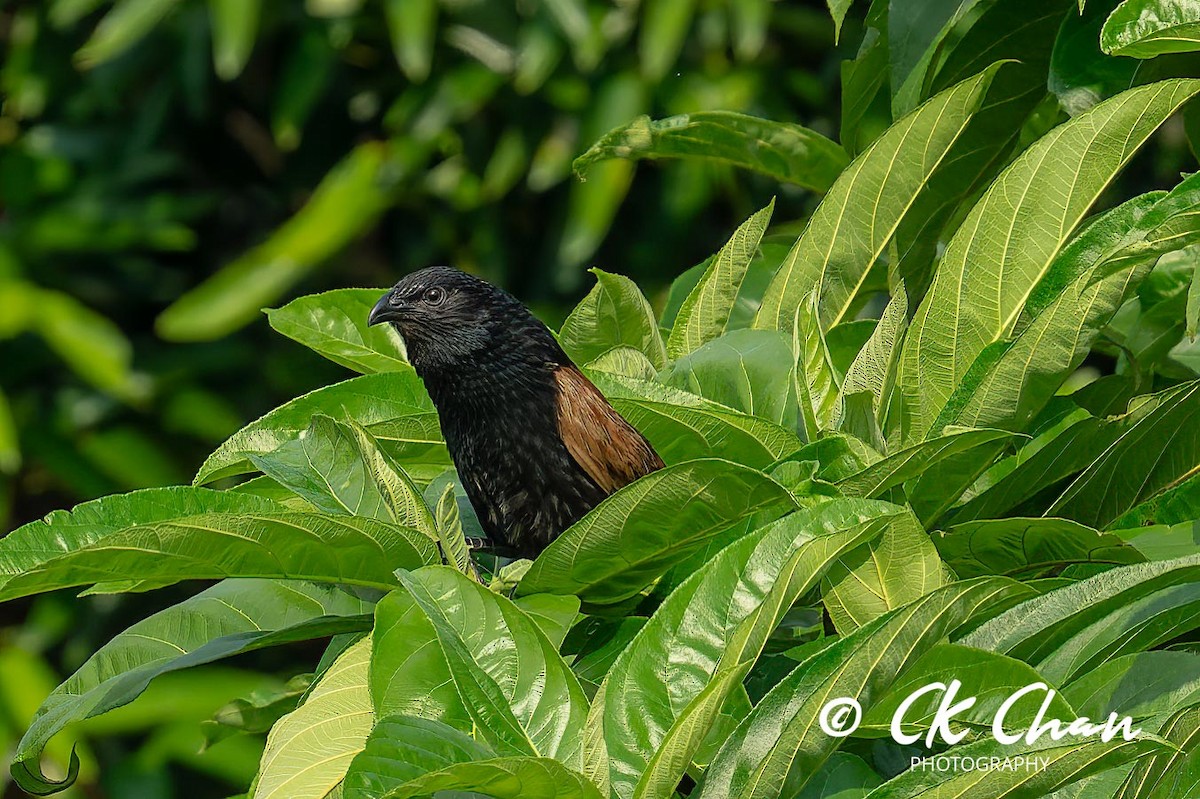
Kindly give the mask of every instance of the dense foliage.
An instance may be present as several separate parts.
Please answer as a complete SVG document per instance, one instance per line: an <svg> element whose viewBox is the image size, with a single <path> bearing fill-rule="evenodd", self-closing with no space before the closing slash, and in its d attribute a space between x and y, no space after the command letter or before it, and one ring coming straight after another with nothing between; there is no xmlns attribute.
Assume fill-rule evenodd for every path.
<svg viewBox="0 0 1200 799"><path fill-rule="evenodd" d="M97 651L41 705L16 749L12 775L27 791L61 791L89 768L56 733L83 730L102 740L103 720L135 706L174 672L267 648L330 638L321 655L269 691L237 697L204 726L212 751L267 733L249 797L409 797L448 791L503 797L1162 797L1190 796L1200 782L1200 599L1200 346L1194 339L1200 308L1200 174L1142 194L1113 192L1117 176L1169 119L1186 119L1200 82L1187 76L1198 16L1185 4L1130 0L1121 6L1016 0L941 6L879 2L869 9L858 55L844 66L840 144L800 125L721 111L655 120L630 115L575 162L581 172L638 158L718 159L822 195L798 236L772 224L774 201L748 218L712 258L676 278L658 311L634 281L605 270L558 329L563 347L662 455L668 466L612 495L531 563L473 562L463 541L476 524L451 471L432 406L392 330L365 327L379 289L339 289L297 298L268 313L272 328L358 375L300 396L232 434L202 464L192 484L109 496L16 529L0 542L0 601L71 588L102 595L149 592L192 580L220 581L132 626ZM972 757L1039 755L1048 765L1036 771L908 770L910 757L930 751L889 738L890 713L915 686L958 679L980 701L960 718L970 734L947 752ZM1131 715L1148 734L1134 741L1067 738L1001 746L988 735L990 717L1012 691L1039 680L1058 689L1055 717ZM396 147L368 142L352 152L298 216L341 211L353 175L376 187ZM820 708L843 695L863 703L862 726L843 739L820 730ZM184 299L162 318L168 336L199 318ZM909 712L912 733L928 730L937 697ZM1037 701L1008 713L1013 729L1033 721ZM116 22L79 57L99 58ZM193 297L237 284L217 276ZM120 3L110 15L163 3ZM224 50L217 68L237 72Z"/></svg>

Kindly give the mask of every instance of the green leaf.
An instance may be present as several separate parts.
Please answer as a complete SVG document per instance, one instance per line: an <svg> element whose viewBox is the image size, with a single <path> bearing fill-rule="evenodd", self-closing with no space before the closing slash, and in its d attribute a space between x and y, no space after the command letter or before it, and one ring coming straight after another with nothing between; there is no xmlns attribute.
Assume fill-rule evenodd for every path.
<svg viewBox="0 0 1200 799"><path fill-rule="evenodd" d="M76 52L74 60L79 67L88 69L110 60L122 54L152 30L179 4L179 0L117 0L112 9L107 12L83 47Z"/></svg>
<svg viewBox="0 0 1200 799"><path fill-rule="evenodd" d="M1192 52L1200 49L1200 10L1192 0L1125 0L1108 17L1101 32L1100 45L1104 52L1110 55L1147 59L1166 53Z"/></svg>
<svg viewBox="0 0 1200 799"><path fill-rule="evenodd" d="M587 702L575 676L535 620L514 603L444 566L399 574L406 590L394 592L380 602L376 612L376 644L372 667L372 693L377 713L390 715L396 713L436 719L483 738L499 754L550 755L567 762L578 755Z"/></svg>
<svg viewBox="0 0 1200 799"><path fill-rule="evenodd" d="M1185 478L1181 478L1160 493L1130 509L1109 524L1107 528L1116 530L1146 526L1152 524L1173 525L1200 518L1200 474L1194 471Z"/></svg>
<svg viewBox="0 0 1200 799"><path fill-rule="evenodd" d="M989 345L1013 335L1025 306L1078 222L1119 170L1163 121L1200 89L1200 82L1175 80L1132 89L1063 124L1031 146L988 189L951 240L930 289L914 318L901 354L899 382L904 400L902 427L907 438L925 435L976 357ZM1013 225L1018 215L1035 223Z"/></svg>
<svg viewBox="0 0 1200 799"><path fill-rule="evenodd" d="M594 381L603 391L617 411L647 438L667 464L672 464L700 458L721 457L755 468L766 468L783 456L798 449L802 442L794 433L777 424L704 399L696 395L668 388L660 383L593 374Z"/></svg>
<svg viewBox="0 0 1200 799"><path fill-rule="evenodd" d="M397 61L408 80L419 84L429 77L433 51L437 34L437 0L385 0L384 9L393 51Z"/></svg>
<svg viewBox="0 0 1200 799"><path fill-rule="evenodd" d="M0 475L15 473L21 464L21 455L16 424L7 395L0 389Z"/></svg>
<svg viewBox="0 0 1200 799"><path fill-rule="evenodd" d="M436 524L434 528L440 551L447 563L461 573L474 579L478 577L470 557L470 551L465 537L454 485L448 482L439 499L436 509Z"/></svg>
<svg viewBox="0 0 1200 799"><path fill-rule="evenodd" d="M307 698L298 708L275 725L268 737L252 799L325 799L338 789L352 761L364 748L375 718L370 699L368 676L372 644L368 635L344 651L320 678Z"/></svg>
<svg viewBox="0 0 1200 799"><path fill-rule="evenodd" d="M66 293L44 290L36 294L37 312L33 321L33 327L51 349L79 376L99 389L125 401L136 400L144 395L144 389L138 387L131 372L132 356L132 345L122 330L111 320L93 310Z"/></svg>
<svg viewBox="0 0 1200 799"><path fill-rule="evenodd" d="M774 198L768 205L753 215L737 229L729 240L713 258L696 285L684 300L675 318L667 344L667 354L674 359L686 355L727 332L730 315L751 262L754 258L774 210Z"/></svg>
<svg viewBox="0 0 1200 799"><path fill-rule="evenodd" d="M1014 577L1031 577L1075 563L1127 564L1145 561L1144 556L1117 536L1102 533L1067 519L1041 518L1009 518L972 521L953 526L935 535L933 540L942 556L959 577L967 578L989 574L1001 574Z"/></svg>
<svg viewBox="0 0 1200 799"><path fill-rule="evenodd" d="M371 519L310 513L269 512L261 513L212 513L127 527L94 540L77 542L65 553L14 574L0 589L0 601L73 586L126 579L132 574L157 586L185 580L233 577L273 577L338 583L388 589L395 586L394 570L437 562L436 546L422 533Z"/></svg>
<svg viewBox="0 0 1200 799"><path fill-rule="evenodd" d="M246 494L187 487L150 488L106 497L78 505L70 511L56 510L41 519L19 527L0 539L0 587L14 578L33 571L59 556L100 544L106 537L128 528L207 513L247 514L272 513L282 508L270 500Z"/></svg>
<svg viewBox="0 0 1200 799"><path fill-rule="evenodd" d="M380 719L372 730L364 748L352 761L344 779L344 799L372 799L386 794L390 789L452 765L485 759L495 756L488 748L465 733L438 721L411 716L397 715Z"/></svg>
<svg viewBox="0 0 1200 799"><path fill-rule="evenodd" d="M586 297L573 309L560 330L559 341L566 353L578 364L587 364L621 346L643 353L656 370L666 364L666 350L652 309L637 285L627 278L594 268L590 271L596 276L596 284Z"/></svg>
<svg viewBox="0 0 1200 799"><path fill-rule="evenodd" d="M1145 276L1166 244L1150 245L1147 237L1159 217L1159 196L1144 195L1102 215L1064 249L1027 303L1016 338L991 345L982 350L934 422L934 427L944 424L980 424L1021 429L1037 414L1086 356L1092 345L1133 287ZM1107 272L1101 280L1089 283L1084 276Z"/></svg>
<svg viewBox="0 0 1200 799"><path fill-rule="evenodd" d="M840 415L835 416L835 427L844 417L845 401L850 395L861 392L869 392L877 423L882 427L894 385L896 364L907 326L908 299L904 287L900 285L886 307L883 314L866 343L857 353L846 373L841 386L839 399L835 406Z"/></svg>
<svg viewBox="0 0 1200 799"><path fill-rule="evenodd" d="M410 368L402 371L362 376L316 390L282 405L245 427L221 445L200 468L194 482L200 484L253 471L251 456L267 453L296 438L307 428L313 415L322 413L343 421L352 420L365 427L394 459L412 473L418 468L417 476L431 479L450 465L442 440L435 409L420 380Z"/></svg>
<svg viewBox="0 0 1200 799"><path fill-rule="evenodd" d="M1081 715L1099 719L1106 718L1113 712L1139 720L1165 714L1200 701L1200 655L1190 652L1157 650L1124 655L1103 663L1062 688L1062 694Z"/></svg>
<svg viewBox="0 0 1200 799"><path fill-rule="evenodd" d="M392 188L403 169L394 159L387 144L370 142L360 145L322 179L306 205L267 239L176 300L159 317L155 326L160 335L171 341L205 341L220 338L254 320L262 307L277 300L285 291L359 235L371 228L381 213L392 203Z"/></svg>
<svg viewBox="0 0 1200 799"><path fill-rule="evenodd" d="M1061 743L1043 736L1036 745L1003 745L992 740L984 740L954 749L954 754L964 758L981 759L1022 757L1031 764L1034 757L1041 758L1037 769L978 768L969 770L913 768L886 783L869 794L870 799L948 799L967 795L984 799L1032 799L1049 796L1060 787L1151 754L1160 753L1169 749L1161 740L1144 736L1128 741L1119 736L1108 743L1094 738Z"/></svg>
<svg viewBox="0 0 1200 799"><path fill-rule="evenodd" d="M664 0L646 6L643 10L638 41L638 58L644 78L652 84L663 79L676 62L692 23L695 12L696 0Z"/></svg>
<svg viewBox="0 0 1200 799"><path fill-rule="evenodd" d="M262 5L262 0L209 0L209 14L212 33L212 43L214 70L222 80L231 81L240 75L250 57L257 35Z"/></svg>
<svg viewBox="0 0 1200 799"><path fill-rule="evenodd" d="M961 457L975 452L986 465L994 458L995 451L991 444L1010 441L1014 436L1006 431L983 429L950 429L944 435L909 446L869 465L861 471L835 481L841 491L848 496L875 497L895 486L922 475L939 463L952 458L961 463Z"/></svg>
<svg viewBox="0 0 1200 799"><path fill-rule="evenodd" d="M955 644L936 645L915 661L875 704L865 711L859 730L864 735L890 737L891 723L901 705L916 691L932 683L940 683L944 686L959 681L958 698L975 697L977 702L955 715L952 729L989 730L1002 705L1018 690L1034 683L1043 682L1043 678L1027 664L1013 658ZM1040 692L1024 695L1006 710L1004 727L1009 733L1029 728L1041 711L1043 718L1072 719L1078 715L1066 698L1056 692L1043 712L1042 705L1048 696ZM924 694L909 705L903 714L901 728L908 735L930 731L945 694L945 690Z"/></svg>
<svg viewBox="0 0 1200 799"><path fill-rule="evenodd" d="M979 105L995 70L989 70L939 94L890 128L840 174L769 286L754 324L758 328L785 329L794 322L795 310L810 291L818 292L821 327L826 330L850 317L851 307L873 264L882 253L896 228Z"/></svg>
<svg viewBox="0 0 1200 799"><path fill-rule="evenodd" d="M1190 474L1200 462L1200 380L1166 391L1160 398L1160 404L1122 435L1075 479L1047 511L1047 515L1063 516L1097 527L1102 527L1140 503L1173 486L1177 480Z"/></svg>
<svg viewBox="0 0 1200 799"><path fill-rule="evenodd" d="M836 629L843 634L853 631L889 611L913 601L950 581L948 573L928 535L912 512L908 511L887 520L881 536L840 557L824 576L822 600Z"/></svg>
<svg viewBox="0 0 1200 799"><path fill-rule="evenodd" d="M729 111L706 111L653 120L644 115L607 133L574 161L573 169L581 175L594 163L608 159L634 160L668 158L713 160L764 174L779 181L797 184L819 192L827 191L849 160L840 145L801 125L754 117Z"/></svg>
<svg viewBox="0 0 1200 799"><path fill-rule="evenodd" d="M39 761L47 742L69 724L105 713L135 700L156 676L261 648L370 628L371 604L339 588L270 580L228 580L133 625L104 645L42 703L17 747L12 766L13 776L24 789L39 793L66 789L69 783L56 782L40 774Z"/></svg>
<svg viewBox="0 0 1200 799"><path fill-rule="evenodd" d="M445 791L447 796L463 791L499 799L601 799L601 795L593 784L581 775L569 769L556 760L528 757L505 757L460 764L427 774L385 794L381 799L409 799L434 795Z"/></svg>
<svg viewBox="0 0 1200 799"><path fill-rule="evenodd" d="M1115 799L1169 799L1175 796L1185 796L1195 791L1200 773L1197 760L1197 746L1200 741L1200 706L1192 705L1178 710L1159 729L1158 734L1176 748L1140 759L1115 795Z"/></svg>
<svg viewBox="0 0 1200 799"><path fill-rule="evenodd" d="M355 423L344 424L324 415L315 414L307 430L296 439L285 442L269 453L249 456L253 463L267 475L305 499L324 513L369 517L413 528L433 539L436 535L432 516L419 491L403 471L380 449L371 434Z"/></svg>
<svg viewBox="0 0 1200 799"><path fill-rule="evenodd" d="M845 18L854 0L826 0L827 5L835 25L835 41L840 38L840 31Z"/></svg>
<svg viewBox="0 0 1200 799"><path fill-rule="evenodd" d="M385 289L338 289L318 294L300 297L277 309L268 309L266 313L272 328L336 363L363 374L403 370L408 368L401 338L391 325L368 326L367 321L371 309Z"/></svg>
<svg viewBox="0 0 1200 799"><path fill-rule="evenodd" d="M281 685L256 690L244 698L238 698L221 707L210 719L201 722L205 751L215 744L238 733L265 734L283 716L295 710L299 703L308 693L315 678L310 672L294 676Z"/></svg>
<svg viewBox="0 0 1200 799"><path fill-rule="evenodd" d="M790 389L791 373L789 365L792 360L787 338L779 332L747 329L731 331L682 356L660 374L659 380L667 385L693 393L723 405L788 428L793 427L796 417L795 396Z"/></svg>
<svg viewBox="0 0 1200 799"><path fill-rule="evenodd" d="M606 678L603 716L588 721L602 726L612 787L617 796L663 795L668 784L673 789L712 720L709 712L732 686L726 682L738 667L754 663L771 632L795 600L814 586L838 556L872 539L900 509L887 503L836 499L815 508L798 511L748 535L723 550L701 571L694 573L669 596L616 661ZM595 762L600 753L585 750L585 761ZM709 688L714 692L707 702L702 698Z"/></svg>
<svg viewBox="0 0 1200 799"><path fill-rule="evenodd" d="M1030 600L994 618L960 640L961 644L1007 654L1034 665L1048 680L1062 683L1116 656L1145 649L1195 626L1200 578L1200 557L1194 555L1173 560L1130 565L1111 569L1091 578L1057 589Z"/></svg>
<svg viewBox="0 0 1200 799"><path fill-rule="evenodd" d="M841 741L825 734L817 724L821 709L832 697L855 697L865 707L870 707L903 670L952 631L982 612L989 612L1029 595L1032 590L1004 578L984 578L945 586L900 609L894 610L852 633L841 637L808 659L771 689L723 746L705 774L698 797L740 799L773 797L797 793L834 751Z"/></svg>
<svg viewBox="0 0 1200 799"><path fill-rule="evenodd" d="M757 512L796 507L788 491L761 472L727 461L708 459L668 466L618 490L566 531L539 555L517 589L522 596L536 593L575 594L594 604L609 604L632 597L681 558L703 546L719 534Z"/></svg>
<svg viewBox="0 0 1200 799"><path fill-rule="evenodd" d="M793 368L792 373L793 388L798 406L798 412L807 441L812 442L818 439L822 431L829 429L837 412L837 404L840 394L839 377L833 365L826 339L821 330L816 290L804 299L796 310L791 343Z"/></svg>

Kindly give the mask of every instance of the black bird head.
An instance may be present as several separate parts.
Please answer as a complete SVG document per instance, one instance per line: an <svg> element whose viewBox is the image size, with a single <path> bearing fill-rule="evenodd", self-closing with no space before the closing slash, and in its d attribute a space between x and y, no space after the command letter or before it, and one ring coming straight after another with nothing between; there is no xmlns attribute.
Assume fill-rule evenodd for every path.
<svg viewBox="0 0 1200 799"><path fill-rule="evenodd" d="M447 266L433 266L408 275L380 298L369 315L368 324L391 323L404 340L410 361L421 377L437 379L449 372L461 373L485 365L490 369L515 358L524 362L558 362L565 357L549 330L510 294L483 280Z"/></svg>

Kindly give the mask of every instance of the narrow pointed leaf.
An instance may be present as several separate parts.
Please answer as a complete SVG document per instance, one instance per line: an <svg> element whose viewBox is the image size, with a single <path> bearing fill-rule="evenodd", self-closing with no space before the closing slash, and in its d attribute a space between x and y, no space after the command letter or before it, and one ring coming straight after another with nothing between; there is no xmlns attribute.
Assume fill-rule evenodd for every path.
<svg viewBox="0 0 1200 799"><path fill-rule="evenodd" d="M793 383L804 431L809 442L817 441L821 432L830 428L836 413L840 390L839 377L833 366L828 346L820 325L817 294L814 290L797 308L793 322L792 347L794 364Z"/></svg>
<svg viewBox="0 0 1200 799"><path fill-rule="evenodd" d="M1070 120L1036 142L990 186L949 243L931 287L914 318L901 355L900 376L904 402L903 428L907 438L925 435L976 357L988 346L1012 335L1026 304L1081 219L1110 181L1161 124L1200 89L1200 81L1172 80L1131 89ZM1031 220L1030 224L1013 224L1017 218Z"/></svg>
<svg viewBox="0 0 1200 799"><path fill-rule="evenodd" d="M995 71L988 70L939 94L891 127L845 169L827 194L769 286L754 324L760 328L786 329L793 322L796 308L811 290L818 291L821 326L826 330L849 317L851 306L870 269L881 254L901 220L979 106Z"/></svg>
<svg viewBox="0 0 1200 799"><path fill-rule="evenodd" d="M754 257L773 213L774 203L774 198L768 206L753 215L739 227L712 260L697 284L684 300L676 316L667 344L667 353L673 359L686 355L706 343L723 335L727 329L730 313L737 298L751 261Z"/></svg>

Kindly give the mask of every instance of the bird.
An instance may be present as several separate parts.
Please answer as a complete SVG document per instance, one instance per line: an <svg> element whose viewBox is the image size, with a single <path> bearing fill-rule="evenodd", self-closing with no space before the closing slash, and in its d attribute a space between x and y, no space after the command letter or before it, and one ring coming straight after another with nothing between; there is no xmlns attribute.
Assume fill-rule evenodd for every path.
<svg viewBox="0 0 1200 799"><path fill-rule="evenodd" d="M466 494L487 536L521 558L534 558L558 536L615 491L665 465L645 437L622 417L561 347L552 332L510 293L480 278L447 266L432 266L406 275L379 299L369 314L368 325L390 324L403 339L408 359L435 405L444 441Z"/></svg>

